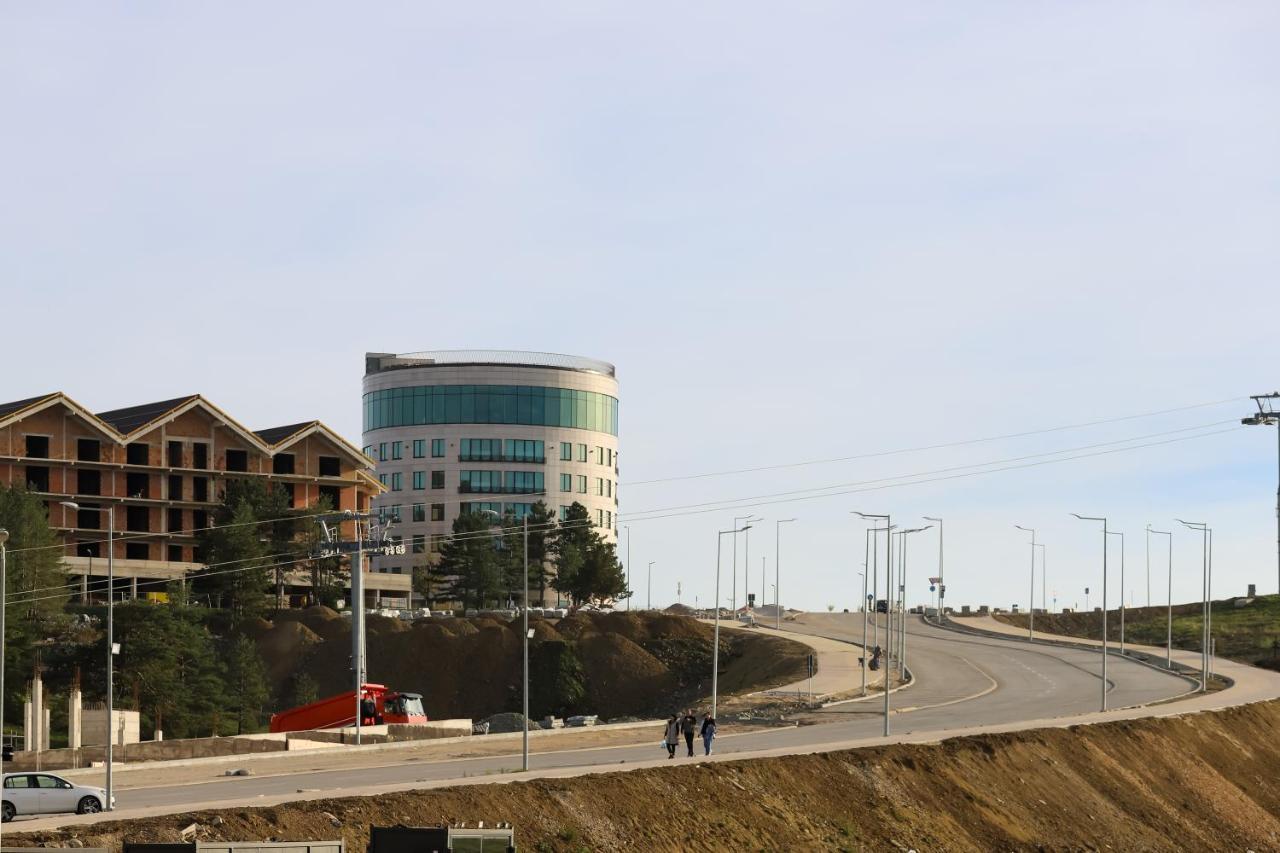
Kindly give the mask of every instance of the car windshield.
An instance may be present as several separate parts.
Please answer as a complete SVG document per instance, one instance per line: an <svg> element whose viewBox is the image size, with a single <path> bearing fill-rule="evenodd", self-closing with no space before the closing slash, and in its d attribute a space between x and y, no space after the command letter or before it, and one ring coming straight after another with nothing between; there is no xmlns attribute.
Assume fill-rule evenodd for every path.
<svg viewBox="0 0 1280 853"><path fill-rule="evenodd" d="M421 698L419 697L406 697L402 699L404 706L404 713L408 716L425 716Z"/></svg>

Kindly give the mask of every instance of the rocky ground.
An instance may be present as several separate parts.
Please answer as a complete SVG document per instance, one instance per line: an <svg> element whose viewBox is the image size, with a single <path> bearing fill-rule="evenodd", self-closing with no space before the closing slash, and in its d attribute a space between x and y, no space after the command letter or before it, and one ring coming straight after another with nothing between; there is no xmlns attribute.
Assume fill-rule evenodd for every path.
<svg viewBox="0 0 1280 853"><path fill-rule="evenodd" d="M535 851L835 850L1008 851L1018 850L1231 851L1280 850L1280 746L1274 734L1280 724L1280 703L1262 703L1215 713L952 739L936 745L900 745L814 755L676 766L545 781L479 785L360 798L328 799L270 808L212 811L75 828L64 832L6 834L6 843L119 847L121 841L177 842L187 826L195 838L214 840L291 840L344 838L350 850L365 850L370 825L425 825L440 822L512 822L521 849Z"/></svg>

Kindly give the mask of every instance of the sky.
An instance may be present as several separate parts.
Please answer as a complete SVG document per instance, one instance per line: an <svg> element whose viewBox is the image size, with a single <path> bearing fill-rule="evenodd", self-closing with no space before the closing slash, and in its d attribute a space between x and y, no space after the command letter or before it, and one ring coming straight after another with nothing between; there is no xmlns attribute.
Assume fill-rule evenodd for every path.
<svg viewBox="0 0 1280 853"><path fill-rule="evenodd" d="M616 363L620 382L622 543L639 604L709 603L714 596L717 534L749 511L765 517L738 546L750 590L772 600L776 556L783 603L799 608L857 607L866 535L853 510L889 514L904 526L943 517L948 602L1007 606L1028 601L1031 526L1043 544L1048 593L1061 607L1100 603L1102 529L1068 514L1105 515L1125 535L1125 600L1147 602L1145 525L1173 531L1173 599L1199 597L1202 548L1178 517L1214 526L1214 593L1276 592L1276 435L1238 424L1256 394L1280 389L1274 354L1280 222L1279 6L1266 2L645 4L257 3L111 5L51 2L0 8L0 156L5 166L0 222L3 400L62 390L95 411L200 392L253 428L320 418L358 444L363 353L486 348L574 353ZM908 538L908 599L922 604L938 560L936 528ZM1090 447L1032 461L1117 451L1005 471L954 468ZM1152 542L1151 600L1165 599L1168 551ZM1111 549L1110 602L1119 590L1119 537ZM725 537L721 592L729 596L732 537Z"/></svg>

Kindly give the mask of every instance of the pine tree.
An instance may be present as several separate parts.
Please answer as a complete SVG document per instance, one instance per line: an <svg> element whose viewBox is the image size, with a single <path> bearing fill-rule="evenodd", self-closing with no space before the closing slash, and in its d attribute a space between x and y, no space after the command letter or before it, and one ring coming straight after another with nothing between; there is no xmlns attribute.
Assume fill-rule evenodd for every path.
<svg viewBox="0 0 1280 853"><path fill-rule="evenodd" d="M557 575L551 582L552 587L566 595L575 606L594 601L600 602L613 601L630 596L623 571L616 555L616 545L608 541L592 526L587 508L576 502L567 511L566 516L550 539L549 548Z"/></svg>
<svg viewBox="0 0 1280 853"><path fill-rule="evenodd" d="M265 667L254 642L245 636L239 635L230 640L226 660L227 664L226 681L227 710L235 714L237 733L244 733L246 727L252 730L258 727L263 706L267 701L269 692L266 679Z"/></svg>
<svg viewBox="0 0 1280 853"><path fill-rule="evenodd" d="M436 600L458 602L465 608L483 608L498 600L503 594L506 585L503 574L503 558L495 545L494 536L485 534L490 530L490 524L483 515L476 513L461 513L452 524L453 536L442 545L439 562L430 569Z"/></svg>

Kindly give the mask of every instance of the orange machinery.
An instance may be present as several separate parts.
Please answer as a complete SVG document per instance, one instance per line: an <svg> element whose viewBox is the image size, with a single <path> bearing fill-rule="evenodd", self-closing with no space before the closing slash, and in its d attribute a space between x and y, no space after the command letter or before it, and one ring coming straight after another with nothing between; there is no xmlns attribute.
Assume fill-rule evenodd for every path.
<svg viewBox="0 0 1280 853"><path fill-rule="evenodd" d="M321 700L273 714L270 721L270 732L306 731L351 726L355 723L356 702L354 689ZM428 720L423 708L421 694L388 690L385 685L365 683L362 687L362 714L361 725L390 724L425 724Z"/></svg>

